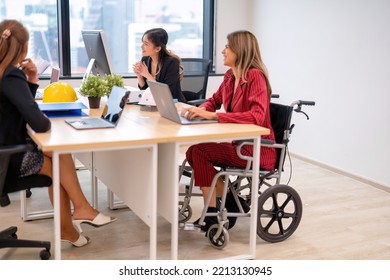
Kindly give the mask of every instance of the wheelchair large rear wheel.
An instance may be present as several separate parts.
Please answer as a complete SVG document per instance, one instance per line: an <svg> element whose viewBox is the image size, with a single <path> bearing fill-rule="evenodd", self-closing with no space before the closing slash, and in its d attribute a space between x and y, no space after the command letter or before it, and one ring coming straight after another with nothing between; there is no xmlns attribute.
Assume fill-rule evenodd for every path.
<svg viewBox="0 0 390 280"><path fill-rule="evenodd" d="M281 184L279 185L275 185L267 189L259 196L258 201L257 233L259 237L268 242L274 243L283 241L292 235L298 227L302 216L302 202L298 193L290 186Z"/></svg>

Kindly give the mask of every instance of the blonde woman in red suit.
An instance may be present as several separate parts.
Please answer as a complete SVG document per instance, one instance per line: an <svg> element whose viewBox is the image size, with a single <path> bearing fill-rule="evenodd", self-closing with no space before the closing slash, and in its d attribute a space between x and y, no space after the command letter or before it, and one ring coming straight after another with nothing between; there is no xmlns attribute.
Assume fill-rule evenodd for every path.
<svg viewBox="0 0 390 280"><path fill-rule="evenodd" d="M204 103L199 107L184 108L181 114L189 119L197 118L217 120L222 123L232 123L255 124L270 129L271 133L263 138L274 140L274 133L271 125L269 108L270 104L271 88L266 68L261 58L259 46L256 37L248 31L238 31L227 35L227 43L222 52L224 65L231 68L225 73L223 81L218 90ZM200 186L205 202L208 197L211 183L216 171L214 165L226 165L240 167L245 167L246 161L241 159L237 156L234 143L202 143L191 146L186 153L186 158L193 170L196 186ZM260 168L273 170L276 162L276 149L262 147ZM221 179L217 184L217 194L214 192L207 212L217 212L216 205L216 196L222 194L223 184ZM229 212L238 212L238 208L232 196L228 192L226 207ZM211 225L218 222L216 215L204 218L206 225L201 227L206 232ZM253 145L246 145L242 150L243 154L249 156L253 155ZM236 217L229 217L229 229L236 223ZM241 200L244 210L249 212L249 207ZM226 112L215 112L223 106Z"/></svg>

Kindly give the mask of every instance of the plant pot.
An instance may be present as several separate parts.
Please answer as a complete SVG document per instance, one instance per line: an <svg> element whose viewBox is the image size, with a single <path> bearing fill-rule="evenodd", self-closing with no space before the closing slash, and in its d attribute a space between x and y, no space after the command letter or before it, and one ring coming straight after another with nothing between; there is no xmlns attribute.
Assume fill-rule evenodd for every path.
<svg viewBox="0 0 390 280"><path fill-rule="evenodd" d="M100 103L101 97L88 97L89 105L90 109L95 109L100 107Z"/></svg>

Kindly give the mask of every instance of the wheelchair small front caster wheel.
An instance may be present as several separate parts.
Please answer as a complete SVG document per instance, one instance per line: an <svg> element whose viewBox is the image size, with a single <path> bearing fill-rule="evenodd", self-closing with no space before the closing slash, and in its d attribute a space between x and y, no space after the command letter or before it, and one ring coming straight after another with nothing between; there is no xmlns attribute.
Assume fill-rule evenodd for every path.
<svg viewBox="0 0 390 280"><path fill-rule="evenodd" d="M40 252L40 256L41 260L46 260L50 259L51 255L50 251L46 249L45 249Z"/></svg>
<svg viewBox="0 0 390 280"><path fill-rule="evenodd" d="M192 216L192 208L188 204L184 209L184 203L185 202L181 201L179 203L179 219L178 217L179 223L184 223L188 221Z"/></svg>
<svg viewBox="0 0 390 280"><path fill-rule="evenodd" d="M222 249L228 244L229 240L229 235L228 230L224 227L222 227L222 230L219 236L217 237L216 235L218 231L219 227L219 225L217 224L215 224L211 226L207 232L207 236L210 242L213 247L218 249Z"/></svg>

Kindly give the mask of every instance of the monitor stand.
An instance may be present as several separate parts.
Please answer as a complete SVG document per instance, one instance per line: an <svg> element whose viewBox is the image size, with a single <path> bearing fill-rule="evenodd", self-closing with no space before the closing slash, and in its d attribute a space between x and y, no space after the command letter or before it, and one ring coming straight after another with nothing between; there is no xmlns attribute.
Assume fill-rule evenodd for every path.
<svg viewBox="0 0 390 280"><path fill-rule="evenodd" d="M93 58L91 59L90 59L89 63L85 72L83 76L83 78L80 86L80 88L83 84L87 79L92 71L92 67L93 68L95 63L95 59Z"/></svg>

